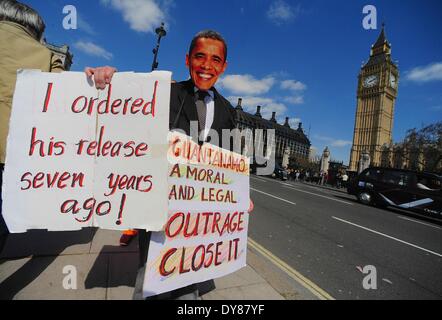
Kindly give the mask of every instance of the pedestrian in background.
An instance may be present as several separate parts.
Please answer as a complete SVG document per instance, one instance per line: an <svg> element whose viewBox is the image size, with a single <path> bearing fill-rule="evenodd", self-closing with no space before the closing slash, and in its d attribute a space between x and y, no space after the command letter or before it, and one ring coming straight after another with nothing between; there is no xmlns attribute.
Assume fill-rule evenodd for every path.
<svg viewBox="0 0 442 320"><path fill-rule="evenodd" d="M344 170L344 172L341 178L342 180L342 186L343 188L347 188L347 186L348 176L346 172Z"/></svg>
<svg viewBox="0 0 442 320"><path fill-rule="evenodd" d="M339 172L336 175L336 186L339 190L341 188L342 180L341 172L337 171Z"/></svg>

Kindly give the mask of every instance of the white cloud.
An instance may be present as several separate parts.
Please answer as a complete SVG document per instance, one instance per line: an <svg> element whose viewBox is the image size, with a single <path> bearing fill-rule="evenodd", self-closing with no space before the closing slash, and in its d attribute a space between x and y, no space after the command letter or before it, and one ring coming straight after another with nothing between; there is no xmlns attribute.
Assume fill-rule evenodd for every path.
<svg viewBox="0 0 442 320"><path fill-rule="evenodd" d="M281 81L280 88L282 89L289 90L295 93L295 94L303 91L307 89L307 86L303 83L299 81L290 79L288 80ZM296 96L292 96L283 98L284 102L297 105L299 104L303 104L304 100L303 96L299 95L294 95Z"/></svg>
<svg viewBox="0 0 442 320"><path fill-rule="evenodd" d="M349 146L353 143L351 141L343 140L338 140L340 139L336 140L332 141L332 142L331 146L336 147L342 147Z"/></svg>
<svg viewBox="0 0 442 320"><path fill-rule="evenodd" d="M78 14L78 18L77 16L78 22L78 26L79 30L83 31L90 35L97 35L97 33L91 25L85 20L83 18L81 14Z"/></svg>
<svg viewBox="0 0 442 320"><path fill-rule="evenodd" d="M163 1L163 8L154 0L101 0L101 3L114 9L121 12L124 20L129 24L131 29L139 32L154 33L154 29L160 25L166 18L166 11L168 6L173 4L169 1Z"/></svg>
<svg viewBox="0 0 442 320"><path fill-rule="evenodd" d="M410 71L407 74L406 78L409 80L417 82L425 82L438 80L442 80L442 62L438 62L425 66L421 66L414 68Z"/></svg>
<svg viewBox="0 0 442 320"><path fill-rule="evenodd" d="M277 122L281 125L285 123L285 119L288 109L286 105L278 102L271 98L263 97L249 96L243 97L233 96L229 96L228 99L234 107L237 104L238 98L242 98L242 106L245 111L252 114L255 114L257 110L257 106L261 106L260 112L263 118L268 119L272 118L272 113L276 111L276 118ZM290 127L296 129L301 121L301 118L289 118L289 123Z"/></svg>
<svg viewBox="0 0 442 320"><path fill-rule="evenodd" d="M324 141L330 144L331 146L336 147L344 147L349 146L353 143L350 141L339 139L337 139L329 137L318 135L314 135L314 138L321 141Z"/></svg>
<svg viewBox="0 0 442 320"><path fill-rule="evenodd" d="M295 80L285 80L281 82L281 87L282 89L286 89L294 91L304 91L307 87L306 85L299 81Z"/></svg>
<svg viewBox="0 0 442 320"><path fill-rule="evenodd" d="M289 120L289 124L291 128L297 128L299 124L302 120L299 118L290 118Z"/></svg>
<svg viewBox="0 0 442 320"><path fill-rule="evenodd" d="M263 118L270 119L272 115L272 112L276 112L276 117L280 118L286 113L287 109L286 105L277 102L270 98L260 97L247 96L242 98L242 105L244 110L255 115L257 106L260 105L262 110L260 112ZM237 96L231 96L227 99L235 106L239 97Z"/></svg>
<svg viewBox="0 0 442 320"><path fill-rule="evenodd" d="M269 91L278 80L276 75L269 75L262 79L257 79L251 75L246 74L244 75L228 75L221 78L218 83L220 87L229 91L234 94L228 98L235 107L237 103L238 98L242 98L242 105L244 110L255 115L257 106L261 106L261 114L263 118L270 119L273 112L276 112L276 118L278 123L283 124L288 110L287 104L300 104L304 103L303 97L296 93L306 89L306 86L300 82L295 80L289 80L281 81L281 87L294 92L293 96L280 97L276 99L261 96ZM297 118L292 118L288 120L291 127L297 127L301 119Z"/></svg>
<svg viewBox="0 0 442 320"><path fill-rule="evenodd" d="M299 118L292 118L290 116L288 120L290 128L295 129L297 129L300 122L302 122L303 121ZM277 115L277 122L282 125L285 124L286 116L281 116L280 114L279 118Z"/></svg>
<svg viewBox="0 0 442 320"><path fill-rule="evenodd" d="M83 52L89 55L100 57L105 58L103 59L109 60L113 58L113 54L107 51L101 47L91 42L81 41L77 41L74 45L74 47Z"/></svg>
<svg viewBox="0 0 442 320"><path fill-rule="evenodd" d="M281 0L276 0L271 4L269 9L267 12L267 17L273 22L278 25L283 25L281 24L287 23L293 20L297 17L300 12L300 8L299 4L296 8L291 7L290 5L285 2Z"/></svg>
<svg viewBox="0 0 442 320"><path fill-rule="evenodd" d="M304 100L303 96L293 96L291 97L287 97L283 98L284 102L297 105L299 104L303 104L304 102Z"/></svg>
<svg viewBox="0 0 442 320"><path fill-rule="evenodd" d="M260 80L255 78L251 75L245 74L247 75L229 75L222 77L219 81L220 86L228 90L234 94L239 95L258 95L267 93L271 88L275 82L275 78L269 76L264 78Z"/></svg>

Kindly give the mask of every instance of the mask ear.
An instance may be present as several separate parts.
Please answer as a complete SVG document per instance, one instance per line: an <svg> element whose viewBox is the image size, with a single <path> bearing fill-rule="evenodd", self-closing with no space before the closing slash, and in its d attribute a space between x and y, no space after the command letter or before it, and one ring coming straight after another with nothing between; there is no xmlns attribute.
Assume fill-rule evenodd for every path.
<svg viewBox="0 0 442 320"><path fill-rule="evenodd" d="M187 67L189 68L190 60L189 56L187 53L186 56L185 62Z"/></svg>
<svg viewBox="0 0 442 320"><path fill-rule="evenodd" d="M222 66L222 70L220 76L223 72L224 74L225 69L226 71L227 65L227 59L224 63L223 68Z"/></svg>

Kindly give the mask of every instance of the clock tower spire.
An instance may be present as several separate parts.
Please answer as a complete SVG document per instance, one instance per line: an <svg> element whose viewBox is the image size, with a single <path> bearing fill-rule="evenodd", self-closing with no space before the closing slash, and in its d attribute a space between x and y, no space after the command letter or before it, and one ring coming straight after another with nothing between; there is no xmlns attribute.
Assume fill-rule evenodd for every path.
<svg viewBox="0 0 442 320"><path fill-rule="evenodd" d="M381 32L377 40L373 46L370 55L370 57L379 55L383 54L387 55L391 55L391 46L386 38L385 29L385 25L383 22Z"/></svg>
<svg viewBox="0 0 442 320"><path fill-rule="evenodd" d="M360 157L363 152L367 152L370 156L372 166L380 165L381 159L381 152L382 146L391 144L392 138L392 133L395 101L397 96L398 82L399 73L397 64L392 61L391 54L391 45L387 39L384 24L376 42L371 46L369 61L362 66L358 77L357 98L357 102L354 131L353 142L351 150L349 168L353 171L357 170Z"/></svg>

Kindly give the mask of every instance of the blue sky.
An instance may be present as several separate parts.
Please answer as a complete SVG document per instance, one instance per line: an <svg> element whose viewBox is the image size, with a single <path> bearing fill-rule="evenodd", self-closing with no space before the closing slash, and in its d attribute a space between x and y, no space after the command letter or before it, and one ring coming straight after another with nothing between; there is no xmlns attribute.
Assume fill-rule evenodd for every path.
<svg viewBox="0 0 442 320"><path fill-rule="evenodd" d="M166 24L167 36L162 39L159 55L159 69L172 71L174 80L183 80L189 77L185 64L185 55L193 35L203 29L214 29L222 33L228 43L228 67L217 88L236 105L237 97L244 97L243 104L247 110L254 112L258 104L262 105L262 112L267 118L275 110L280 123L288 116L293 126L300 120L318 154L328 145L333 159L348 162L353 135L356 98L357 77L362 61L367 61L371 46L378 37L382 21L386 21L386 37L392 45L392 58L399 61L400 76L393 131L393 140L398 141L404 137L407 129L429 124L442 119L442 24L441 18L442 2L438 0L430 1L393 0L375 1L342 0L338 1L320 0L301 1L277 0L231 0L227 1L189 0L104 0L90 1L38 0L25 1L41 14L47 25L45 36L50 43L69 45L74 55L73 71L81 71L86 66L112 65L120 71L150 71L156 39L154 30L163 20ZM365 5L375 5L377 13L377 30L364 30L362 22L365 16L362 11ZM67 5L74 5L77 11L77 29L65 30L63 26L63 8Z"/></svg>

